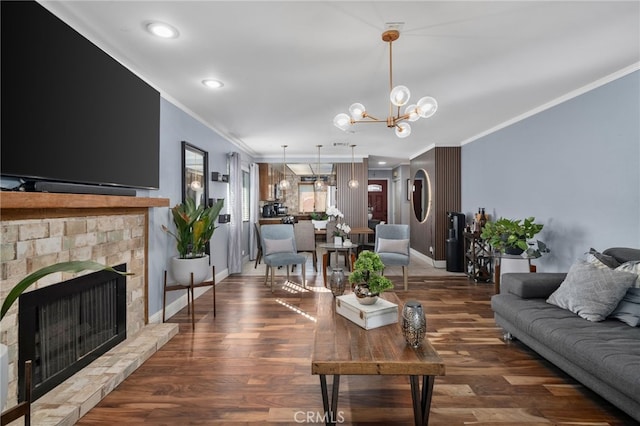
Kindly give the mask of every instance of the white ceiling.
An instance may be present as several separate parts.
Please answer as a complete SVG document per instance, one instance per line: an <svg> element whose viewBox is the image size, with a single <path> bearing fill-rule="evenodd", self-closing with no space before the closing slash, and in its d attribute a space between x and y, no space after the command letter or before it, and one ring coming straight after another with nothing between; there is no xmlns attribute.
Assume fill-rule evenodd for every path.
<svg viewBox="0 0 640 426"><path fill-rule="evenodd" d="M287 144L287 162L317 162L317 145L322 143L322 161L351 161L350 145L355 143L355 158L369 157L370 167L376 167L377 159L388 158L387 168L403 163L433 147L461 145L506 124L639 68L640 58L640 1L490 1L353 1L51 1L42 4L147 81L169 99L254 156L259 161L282 161L282 144ZM431 118L412 123L412 135L400 140L383 124L357 124L355 133L344 133L332 125L333 117L354 102L364 103L372 115L385 118L388 113L388 45L380 39L386 22L405 22L399 40L393 44L393 83L410 87L413 103L426 94L437 98L440 110ZM157 19L179 28L180 38L159 40L143 30L146 23ZM226 86L213 91L200 84L206 78L220 79Z"/></svg>

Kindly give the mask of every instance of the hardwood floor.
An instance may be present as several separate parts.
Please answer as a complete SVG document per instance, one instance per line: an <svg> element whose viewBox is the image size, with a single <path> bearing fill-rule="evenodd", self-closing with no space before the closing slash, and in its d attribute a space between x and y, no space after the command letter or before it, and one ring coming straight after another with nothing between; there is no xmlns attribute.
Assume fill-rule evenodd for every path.
<svg viewBox="0 0 640 426"><path fill-rule="evenodd" d="M214 320L211 304L211 289L195 301L196 329L192 333L190 319L185 309L169 320L180 324L180 332L86 415L78 425L151 424L155 425L260 424L322 424L322 403L318 376L311 375L310 354L313 345L315 305L323 280L309 275L308 285L317 291L303 291L295 285L276 289L273 295L260 276L234 275L217 285L217 315ZM475 284L461 277L410 277L409 292L402 291L402 276L392 276L398 296L402 301L413 299L421 301L427 315L429 338L446 363L446 376L436 378L429 425L635 425L635 421L573 380L518 342L505 343L494 322L489 300L493 292L493 284ZM413 425L409 380L403 377L377 376L342 376L337 419L344 424Z"/></svg>

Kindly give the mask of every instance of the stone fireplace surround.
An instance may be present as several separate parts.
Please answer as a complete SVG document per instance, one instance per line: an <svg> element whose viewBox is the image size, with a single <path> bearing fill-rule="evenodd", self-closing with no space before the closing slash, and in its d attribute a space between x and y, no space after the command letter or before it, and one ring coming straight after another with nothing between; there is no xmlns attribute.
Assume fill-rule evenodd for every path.
<svg viewBox="0 0 640 426"><path fill-rule="evenodd" d="M127 339L31 405L33 424L52 425L72 425L129 375L159 348L177 333L177 324L148 324L148 294L147 267L149 208L169 206L169 199L92 195L32 193L4 193L0 198L1 255L0 260L0 301L4 300L10 289L26 275L42 267L58 262L70 260L93 260L111 266L126 262L128 271L135 274L127 277ZM9 396L7 408L16 404L17 376L17 302L0 324L0 342L9 346ZM59 273L46 276L30 289L45 287L72 278L73 274Z"/></svg>

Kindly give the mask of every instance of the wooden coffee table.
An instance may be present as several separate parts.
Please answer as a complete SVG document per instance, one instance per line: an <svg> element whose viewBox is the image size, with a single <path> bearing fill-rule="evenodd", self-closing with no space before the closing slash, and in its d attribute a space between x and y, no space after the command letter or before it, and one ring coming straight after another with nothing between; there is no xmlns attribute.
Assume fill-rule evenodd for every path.
<svg viewBox="0 0 640 426"><path fill-rule="evenodd" d="M354 323L335 312L335 300L331 293L321 293L319 299L314 347L312 358L312 374L320 375L320 380L323 402L327 424L335 424L340 379L340 375L407 375L410 379L415 425L427 425L435 376L445 375L445 366L437 352L426 338L421 347L415 349L407 345L401 331L401 317L397 323L370 330L364 330ZM382 297L398 305L399 317L403 306L395 294L391 292L385 292ZM326 375L333 375L330 405ZM422 376L422 388L420 388L420 376Z"/></svg>

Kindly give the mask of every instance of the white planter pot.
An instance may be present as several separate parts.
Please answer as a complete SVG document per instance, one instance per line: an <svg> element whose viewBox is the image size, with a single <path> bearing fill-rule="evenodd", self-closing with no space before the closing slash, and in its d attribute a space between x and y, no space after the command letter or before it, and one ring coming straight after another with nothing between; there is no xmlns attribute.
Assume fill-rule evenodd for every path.
<svg viewBox="0 0 640 426"><path fill-rule="evenodd" d="M199 258L181 259L178 257L173 257L171 260L171 273L176 283L181 284L190 284L191 280L191 272L193 272L194 284L200 283L206 280L209 274L212 270L209 264L209 255Z"/></svg>
<svg viewBox="0 0 640 426"><path fill-rule="evenodd" d="M315 229L326 229L328 221L329 220L313 220L312 218L312 222L313 224Z"/></svg>
<svg viewBox="0 0 640 426"><path fill-rule="evenodd" d="M5 405L7 400L8 388L8 348L5 344L0 344L0 412L3 411Z"/></svg>

